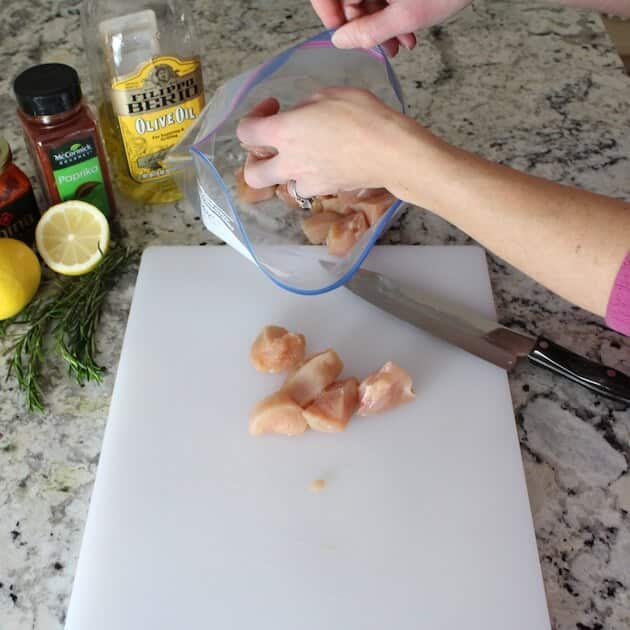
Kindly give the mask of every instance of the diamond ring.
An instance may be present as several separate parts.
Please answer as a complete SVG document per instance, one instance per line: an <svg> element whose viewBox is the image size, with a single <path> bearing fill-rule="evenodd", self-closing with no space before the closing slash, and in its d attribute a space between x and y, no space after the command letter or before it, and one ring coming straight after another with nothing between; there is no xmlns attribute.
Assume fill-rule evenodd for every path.
<svg viewBox="0 0 630 630"><path fill-rule="evenodd" d="M302 209L306 209L308 210L312 209L313 199L312 197L302 197L297 191L296 184L296 180L289 180L287 184L287 190L290 196L294 198Z"/></svg>

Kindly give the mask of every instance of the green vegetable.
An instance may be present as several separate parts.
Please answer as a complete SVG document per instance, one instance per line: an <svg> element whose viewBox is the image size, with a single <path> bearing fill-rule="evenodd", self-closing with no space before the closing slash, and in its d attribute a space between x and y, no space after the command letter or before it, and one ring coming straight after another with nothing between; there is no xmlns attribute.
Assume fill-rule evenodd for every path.
<svg viewBox="0 0 630 630"><path fill-rule="evenodd" d="M29 410L43 411L42 372L47 339L52 339L53 348L66 364L70 375L80 384L89 381L101 382L105 369L96 362L97 349L96 337L104 300L120 276L128 270L137 260L137 253L120 246L111 247L98 266L90 273L80 276L53 280L44 287L40 294L24 311L14 318L0 323L0 338L11 338L12 342L7 351L10 358L7 378L14 376L25 397Z"/></svg>

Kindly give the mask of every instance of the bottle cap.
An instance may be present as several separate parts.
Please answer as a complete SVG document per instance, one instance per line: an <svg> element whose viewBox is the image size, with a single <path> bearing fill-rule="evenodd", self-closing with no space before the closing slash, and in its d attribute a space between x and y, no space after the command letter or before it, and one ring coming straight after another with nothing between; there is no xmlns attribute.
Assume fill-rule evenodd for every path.
<svg viewBox="0 0 630 630"><path fill-rule="evenodd" d="M10 162L12 157L10 147L8 143L4 137L0 135L0 173L4 169L8 162Z"/></svg>
<svg viewBox="0 0 630 630"><path fill-rule="evenodd" d="M33 116L49 116L68 111L80 103L82 96L79 77L76 71L70 66L59 63L49 63L34 66L24 71L15 79L13 89L20 109L28 115Z"/></svg>

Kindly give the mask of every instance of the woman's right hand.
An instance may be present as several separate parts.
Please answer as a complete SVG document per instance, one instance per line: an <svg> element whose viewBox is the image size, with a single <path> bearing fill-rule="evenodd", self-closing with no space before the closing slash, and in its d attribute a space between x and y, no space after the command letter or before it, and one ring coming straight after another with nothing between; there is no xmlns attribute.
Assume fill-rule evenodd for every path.
<svg viewBox="0 0 630 630"><path fill-rule="evenodd" d="M337 28L332 41L338 48L369 48L382 44L388 53L393 56L398 52L399 43L409 49L415 46L416 41L413 33L416 29L429 27L450 17L470 4L472 0L311 0L314 9L327 28Z"/></svg>
<svg viewBox="0 0 630 630"><path fill-rule="evenodd" d="M271 98L260 104L251 114L240 121L237 131L240 141L247 146L273 148L278 153L268 159L250 160L245 169L245 179L251 187L260 188L295 180L299 194L306 197L362 188L388 188L395 194L400 192L397 182L408 156L407 146L414 146L412 169L427 173L434 163L432 147L439 141L417 123L388 107L372 94L363 90L344 88L328 88L317 93L293 109L278 113L278 102Z"/></svg>

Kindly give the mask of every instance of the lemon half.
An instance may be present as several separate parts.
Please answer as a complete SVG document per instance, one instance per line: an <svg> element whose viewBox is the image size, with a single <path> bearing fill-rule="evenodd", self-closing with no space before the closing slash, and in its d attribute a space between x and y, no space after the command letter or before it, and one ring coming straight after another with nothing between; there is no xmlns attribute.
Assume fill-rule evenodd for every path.
<svg viewBox="0 0 630 630"><path fill-rule="evenodd" d="M9 238L0 238L0 321L15 316L24 309L34 296L40 284L41 276L41 267L36 255L27 245L20 241Z"/></svg>
<svg viewBox="0 0 630 630"><path fill-rule="evenodd" d="M81 275L89 272L96 267L108 249L110 232L107 219L99 209L88 203L72 200L52 206L42 216L36 228L36 243L38 251L47 265L54 271L63 275Z"/></svg>

